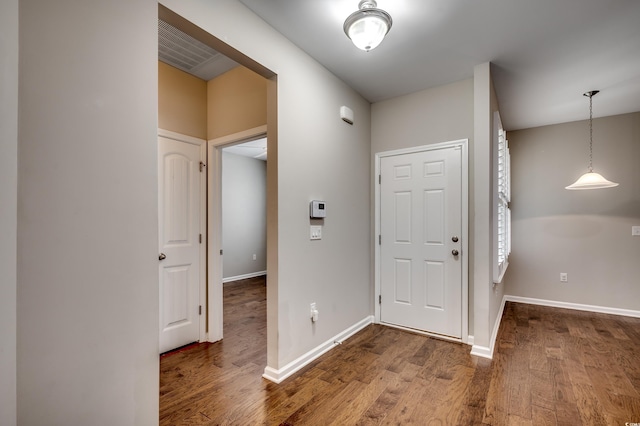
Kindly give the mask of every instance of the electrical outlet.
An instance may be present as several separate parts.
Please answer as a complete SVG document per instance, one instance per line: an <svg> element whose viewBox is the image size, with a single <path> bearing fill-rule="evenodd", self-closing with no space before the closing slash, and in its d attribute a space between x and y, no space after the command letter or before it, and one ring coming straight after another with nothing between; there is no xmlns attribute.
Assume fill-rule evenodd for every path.
<svg viewBox="0 0 640 426"><path fill-rule="evenodd" d="M568 274L566 273L560 273L560 282L568 282Z"/></svg>
<svg viewBox="0 0 640 426"><path fill-rule="evenodd" d="M253 254L252 258L255 262L257 259L257 255L255 254Z"/></svg>
<svg viewBox="0 0 640 426"><path fill-rule="evenodd" d="M632 226L632 236L640 236L640 226Z"/></svg>
<svg viewBox="0 0 640 426"><path fill-rule="evenodd" d="M317 307L315 302L314 302L310 304L310 313L312 322L317 322L318 318L318 312Z"/></svg>

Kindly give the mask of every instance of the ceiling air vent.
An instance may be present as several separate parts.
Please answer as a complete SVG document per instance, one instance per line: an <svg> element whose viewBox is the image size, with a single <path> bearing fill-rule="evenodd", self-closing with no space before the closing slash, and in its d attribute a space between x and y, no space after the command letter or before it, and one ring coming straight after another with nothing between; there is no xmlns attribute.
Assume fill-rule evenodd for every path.
<svg viewBox="0 0 640 426"><path fill-rule="evenodd" d="M159 19L158 22L158 50L159 60L167 64L207 81L239 65L238 64L207 45L165 22Z"/></svg>

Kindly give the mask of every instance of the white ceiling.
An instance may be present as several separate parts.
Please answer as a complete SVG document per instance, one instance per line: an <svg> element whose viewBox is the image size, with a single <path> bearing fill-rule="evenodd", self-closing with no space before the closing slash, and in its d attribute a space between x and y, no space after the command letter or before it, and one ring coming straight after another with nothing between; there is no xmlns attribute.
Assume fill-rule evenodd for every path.
<svg viewBox="0 0 640 426"><path fill-rule="evenodd" d="M253 158L259 160L267 161L267 140L268 139L264 138L259 139L241 144L230 146L223 149L225 152L248 157Z"/></svg>
<svg viewBox="0 0 640 426"><path fill-rule="evenodd" d="M374 102L472 77L474 66L490 61L494 64L493 77L503 122L507 130L519 129L588 118L588 100L581 94L590 90L602 91L594 100L594 117L640 111L640 0L378 0L378 7L391 13L393 26L387 37L378 48L368 53L356 49L342 31L344 19L357 8L358 0L239 0L245 5L370 101Z"/></svg>

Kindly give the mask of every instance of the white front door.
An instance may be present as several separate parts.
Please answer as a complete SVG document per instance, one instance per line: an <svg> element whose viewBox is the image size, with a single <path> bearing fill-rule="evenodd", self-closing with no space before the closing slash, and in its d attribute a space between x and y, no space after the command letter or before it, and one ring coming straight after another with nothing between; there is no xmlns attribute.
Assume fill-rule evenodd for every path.
<svg viewBox="0 0 640 426"><path fill-rule="evenodd" d="M159 238L160 330L160 353L200 340L200 329L199 309L200 263L200 178L199 173L201 148L197 145L179 141L159 136L158 152L159 156Z"/></svg>
<svg viewBox="0 0 640 426"><path fill-rule="evenodd" d="M462 203L462 172L461 165L462 149L458 146L384 157L380 161L381 180L380 187L380 223L381 237L380 258L381 322L457 338L462 338L462 264L461 259Z"/></svg>

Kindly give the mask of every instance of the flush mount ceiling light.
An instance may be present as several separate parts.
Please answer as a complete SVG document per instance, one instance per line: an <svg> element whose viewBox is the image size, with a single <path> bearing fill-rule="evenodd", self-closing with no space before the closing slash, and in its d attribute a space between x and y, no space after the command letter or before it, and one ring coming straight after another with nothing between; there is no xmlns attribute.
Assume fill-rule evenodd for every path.
<svg viewBox="0 0 640 426"><path fill-rule="evenodd" d="M353 13L345 20L343 28L346 34L352 41L356 47L367 52L378 46L382 41L392 26L392 17L385 11L377 8L377 4L375 0L361 0L358 5L359 10Z"/></svg>
<svg viewBox="0 0 640 426"><path fill-rule="evenodd" d="M598 173L593 171L592 160L592 151L593 137L592 124L593 120L592 105L592 97L599 93L598 89L584 93L583 95L589 97L590 107L589 127L590 131L589 156L589 171L581 176L577 181L564 188L570 190L580 190L597 189L608 188L618 186L618 183L612 182L608 180Z"/></svg>

